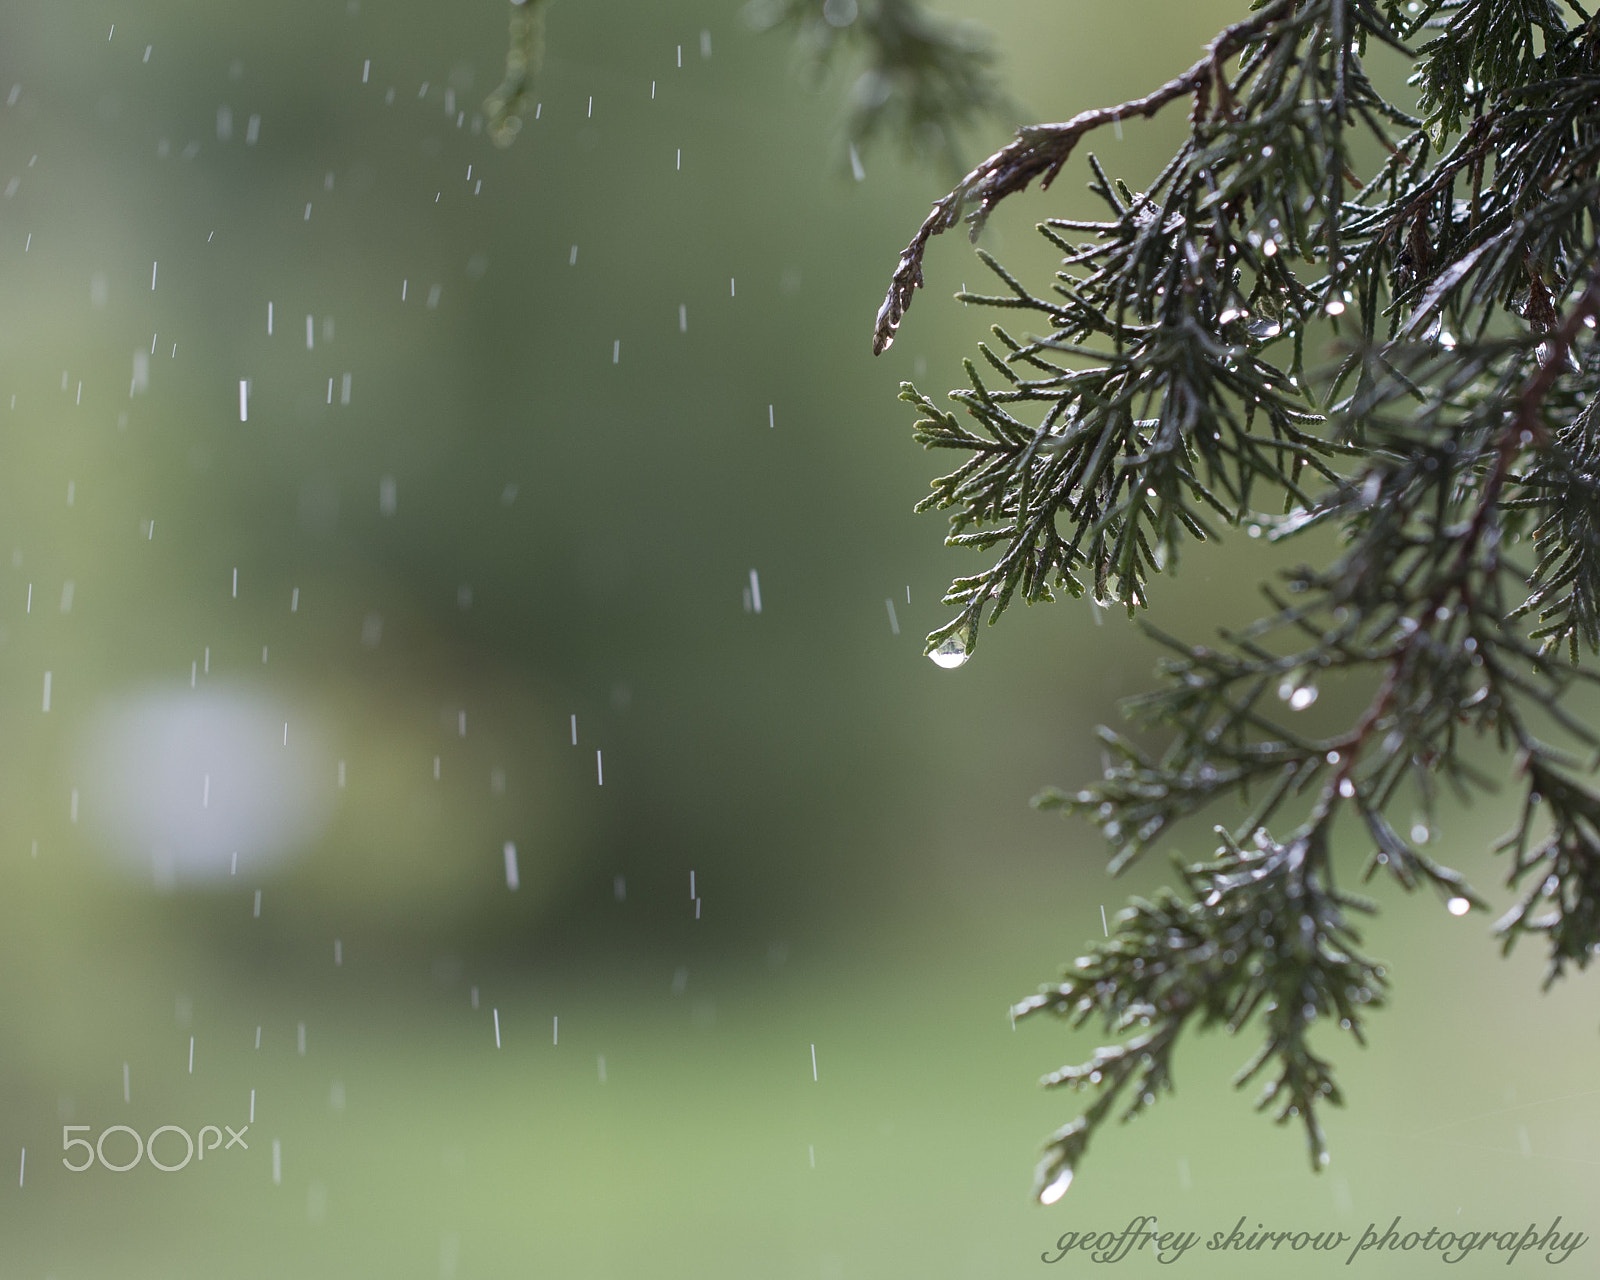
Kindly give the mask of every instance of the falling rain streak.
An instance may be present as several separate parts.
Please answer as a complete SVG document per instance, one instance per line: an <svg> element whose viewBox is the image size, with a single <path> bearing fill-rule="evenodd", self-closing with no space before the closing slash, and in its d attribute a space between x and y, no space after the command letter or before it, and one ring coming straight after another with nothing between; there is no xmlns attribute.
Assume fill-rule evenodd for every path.
<svg viewBox="0 0 1600 1280"><path fill-rule="evenodd" d="M266 1122L239 1194L265 1195L267 1172L285 1199L257 1250L267 1271L285 1270L263 1251L348 1211L361 1213L358 1181L339 1176L339 1150L395 1179L457 1179L415 1218L440 1246L441 1280L491 1269L498 1245L467 1189L486 1116L583 1119L563 1065L593 1104L633 1108L671 1040L645 1043L661 1008L630 1022L580 997L592 974L546 962L571 926L679 949L639 987L683 1016L687 1035L718 1028L667 1071L717 1059L736 1072L738 1005L709 997L749 978L748 955L716 950L764 929L774 831L790 820L785 770L822 793L834 777L764 752L786 743L791 691L826 712L838 678L860 655L801 671L803 625L830 629L879 588L814 595L817 579L789 550L784 496L812 484L799 453L831 427L818 399L785 389L793 342L822 310L776 315L800 270L763 228L763 172L711 142L722 82L745 84L735 41L712 64L712 31L656 35L628 74L584 60L564 29L528 79L553 110L520 103L525 134L509 151L480 105L498 78L463 25L460 40L371 27L371 8L352 0L307 17L292 59L224 4L156 60L125 13L123 44L90 31L99 65L51 88L89 93L87 111L139 154L103 167L106 227L133 217L129 235L55 237L18 269L44 273L69 260L86 342L114 335L103 370L65 339L29 385L24 353L12 392L16 442L32 400L47 396L61 453L24 480L59 524L17 532L9 599L25 618L0 619L22 680L41 671L40 761L71 760L68 737L118 683L144 681L190 719L172 743L137 737L127 756L173 757L123 790L62 771L40 787L40 828L12 830L12 861L38 902L65 904L101 822L123 822L142 845L128 909L160 927L129 929L172 963L132 969L128 990L166 983L147 1045L89 1043L96 1106L131 1105L131 1060L141 1061L141 1110L116 1112L144 1135L167 1115L142 1111L162 1098L191 1098L172 1116L194 1133L201 1120ZM721 554L687 573L698 515L661 500L715 446L729 448L728 565ZM457 1133L369 1127L412 1068L435 1070L468 1107ZM670 238L631 258L603 204L584 203L623 155L642 157L629 182ZM527 1035L506 1054L499 1006L491 1006L492 1059L477 1014L481 995L508 999L507 1021L528 1031L557 1005L579 1009L578 1043L554 1056ZM46 206L19 165L3 238L73 189L41 141L40 175L59 184ZM672 243L678 210L754 193L740 217ZM759 711L761 738L731 739L709 670ZM733 395L695 388L726 354L735 329L750 339ZM230 697L256 697L257 718L212 732L203 720ZM847 1038L828 1090L806 1096L826 1109L860 1068ZM759 436L760 394L785 395L786 435ZM627 783L604 796L603 738L628 756ZM46 116L28 97L12 116L14 152ZM747 273L745 306L718 307L722 269ZM109 1122L67 1095L48 1099L49 1118ZM707 866L714 892L689 868L687 903L669 888L685 860ZM635 610L644 640L631 650L612 609ZM769 620L758 569L779 574L779 611ZM942 668L967 659L953 635L929 655ZM816 828L779 831L795 848L821 847ZM135 1241L109 1272L149 1269ZM795 1116L773 1164L799 1158ZM764 938L769 973L787 962L788 946ZM237 382L238 423L232 432L221 386ZM734 1075L696 1085L718 1101ZM276 297L285 298L285 343L276 342ZM419 273L419 307L409 307L409 270Z"/></svg>

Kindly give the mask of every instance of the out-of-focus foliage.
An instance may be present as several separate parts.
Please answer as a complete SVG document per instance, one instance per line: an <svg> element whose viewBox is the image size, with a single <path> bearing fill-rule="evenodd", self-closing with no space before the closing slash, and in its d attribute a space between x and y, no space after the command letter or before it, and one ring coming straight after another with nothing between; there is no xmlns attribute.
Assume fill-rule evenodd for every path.
<svg viewBox="0 0 1600 1280"><path fill-rule="evenodd" d="M545 14L547 0L512 0L509 39L504 78L483 103L490 138L500 147L509 146L522 128L524 115L529 105L533 79L541 68L544 56Z"/></svg>
<svg viewBox="0 0 1600 1280"><path fill-rule="evenodd" d="M853 58L864 64L850 91L846 126L849 162L859 177L861 149L884 134L896 137L910 150L960 172L961 136L987 116L1008 117L1014 111L994 71L995 59L987 33L972 23L947 21L929 14L917 0L753 0L745 9L746 20L757 30L783 29L794 33L807 72L819 81L838 63Z"/></svg>

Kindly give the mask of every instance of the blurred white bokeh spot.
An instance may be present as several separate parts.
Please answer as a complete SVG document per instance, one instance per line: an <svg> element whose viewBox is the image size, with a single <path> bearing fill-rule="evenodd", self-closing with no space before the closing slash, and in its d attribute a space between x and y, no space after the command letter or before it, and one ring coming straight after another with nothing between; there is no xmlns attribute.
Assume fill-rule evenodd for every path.
<svg viewBox="0 0 1600 1280"><path fill-rule="evenodd" d="M153 876L158 889L220 881L274 867L313 842L325 827L333 797L334 768L310 719L273 696L239 689L172 686L106 699L91 719L83 753L82 792L85 819L101 845L130 870Z"/></svg>

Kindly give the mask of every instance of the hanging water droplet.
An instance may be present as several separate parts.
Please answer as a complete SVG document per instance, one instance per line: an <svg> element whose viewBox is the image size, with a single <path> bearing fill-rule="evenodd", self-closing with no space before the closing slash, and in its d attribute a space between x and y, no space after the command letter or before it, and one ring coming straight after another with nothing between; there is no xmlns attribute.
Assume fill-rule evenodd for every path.
<svg viewBox="0 0 1600 1280"><path fill-rule="evenodd" d="M949 637L928 655L935 664L946 669L954 669L964 664L970 655L965 641L958 633Z"/></svg>
<svg viewBox="0 0 1600 1280"><path fill-rule="evenodd" d="M1302 710L1312 705L1318 698L1319 692L1314 683L1302 683L1296 673L1289 673L1280 683L1277 691L1280 699L1287 702L1293 710Z"/></svg>
<svg viewBox="0 0 1600 1280"><path fill-rule="evenodd" d="M1447 909L1453 916L1462 916L1470 910L1471 904L1469 900L1463 897L1457 896L1448 900Z"/></svg>
<svg viewBox="0 0 1600 1280"><path fill-rule="evenodd" d="M1040 1204L1051 1205L1060 1200L1071 1184L1074 1174L1070 1166L1060 1170L1053 1179L1039 1194Z"/></svg>

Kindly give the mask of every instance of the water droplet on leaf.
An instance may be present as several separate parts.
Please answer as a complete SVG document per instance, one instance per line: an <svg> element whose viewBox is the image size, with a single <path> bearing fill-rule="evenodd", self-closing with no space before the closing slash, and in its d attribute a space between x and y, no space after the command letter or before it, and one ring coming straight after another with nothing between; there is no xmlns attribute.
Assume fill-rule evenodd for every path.
<svg viewBox="0 0 1600 1280"><path fill-rule="evenodd" d="M954 669L964 664L970 655L965 641L958 633L949 637L928 655L935 664L945 669Z"/></svg>
<svg viewBox="0 0 1600 1280"><path fill-rule="evenodd" d="M1304 710L1313 704L1319 696L1319 691L1314 683L1300 683L1293 672L1281 681L1278 690L1278 696L1289 704L1293 710Z"/></svg>
<svg viewBox="0 0 1600 1280"><path fill-rule="evenodd" d="M1047 1205L1053 1204L1060 1200L1070 1185L1074 1175L1072 1168L1068 1167L1059 1171L1051 1182L1040 1192L1039 1199L1042 1204Z"/></svg>

